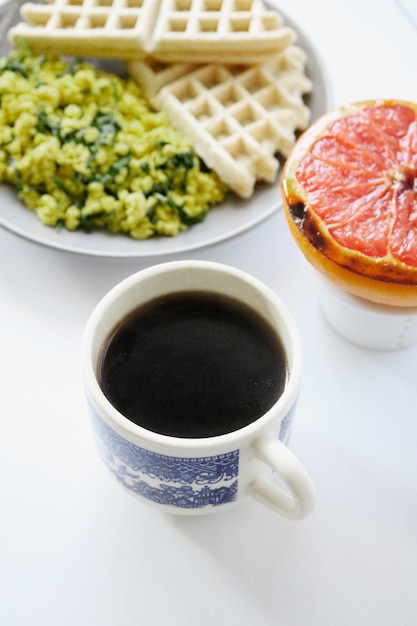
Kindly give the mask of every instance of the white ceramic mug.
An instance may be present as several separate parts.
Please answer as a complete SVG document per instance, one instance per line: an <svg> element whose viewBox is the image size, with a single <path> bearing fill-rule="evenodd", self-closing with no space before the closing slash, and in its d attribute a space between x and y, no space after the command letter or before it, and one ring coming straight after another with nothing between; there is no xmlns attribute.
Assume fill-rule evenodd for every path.
<svg viewBox="0 0 417 626"><path fill-rule="evenodd" d="M314 506L315 494L310 478L300 462L287 446L294 411L300 387L302 355L298 331L287 309L274 292L252 276L226 265L201 261L180 261L159 264L136 273L115 286L98 304L88 320L83 337L82 360L84 382L96 445L101 456L110 471L127 491L145 501L169 512L184 514L199 514L225 510L250 495L255 497L290 519L301 519L310 513ZM289 370L287 383L281 396L267 413L241 429L226 434L202 438L181 438L155 433L135 424L116 410L101 390L97 375L101 350L112 331L126 315L156 297L169 293L195 290L219 293L236 298L262 315L270 324L280 338L285 351Z"/></svg>

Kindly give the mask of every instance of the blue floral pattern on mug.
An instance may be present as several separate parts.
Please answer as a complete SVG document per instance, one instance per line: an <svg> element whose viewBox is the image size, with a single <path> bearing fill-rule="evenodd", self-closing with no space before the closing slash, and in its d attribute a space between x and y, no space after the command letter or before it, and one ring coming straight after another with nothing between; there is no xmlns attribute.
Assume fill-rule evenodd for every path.
<svg viewBox="0 0 417 626"><path fill-rule="evenodd" d="M190 458L164 455L147 450L128 441L109 427L91 406L91 413L97 448L106 465L122 485L133 492L156 503L179 508L199 508L220 505L233 502L237 497L239 462L239 451L237 450L214 456Z"/></svg>
<svg viewBox="0 0 417 626"><path fill-rule="evenodd" d="M291 431L296 404L295 402L292 407L284 417L281 423L279 435L279 440L286 445L288 444L291 435Z"/></svg>

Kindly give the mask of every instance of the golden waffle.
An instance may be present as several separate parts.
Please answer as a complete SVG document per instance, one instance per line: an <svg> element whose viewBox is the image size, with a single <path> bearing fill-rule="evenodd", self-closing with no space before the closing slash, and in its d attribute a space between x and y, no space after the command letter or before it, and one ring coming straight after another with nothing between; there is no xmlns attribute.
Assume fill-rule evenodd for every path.
<svg viewBox="0 0 417 626"><path fill-rule="evenodd" d="M155 21L159 3L155 0L56 0L46 4L24 3L19 11L24 21L19 23L9 31L9 41L15 45L18 39L24 39L34 54L53 52L59 54L66 54L112 58L142 58L145 54L147 39Z"/></svg>
<svg viewBox="0 0 417 626"><path fill-rule="evenodd" d="M283 17L275 11L267 10L262 0L163 0L153 34L150 52L155 59L171 63L184 62L202 63L223 62L226 57L229 63L258 63L288 46L296 38L293 30L283 24Z"/></svg>
<svg viewBox="0 0 417 626"><path fill-rule="evenodd" d="M173 127L190 140L195 150L207 165L219 174L221 178L239 196L247 198L252 195L257 181L274 182L279 166L276 153L286 157L294 144L296 131L305 129L309 123L310 112L303 99L303 95L311 91L311 83L305 73L306 56L303 50L294 45L288 47L268 63L261 66L238 66L211 64L192 68L186 65L178 66L166 66L154 63L135 61L128 63L131 74L141 85L154 107L165 111ZM174 70L178 76L171 82Z"/></svg>
<svg viewBox="0 0 417 626"><path fill-rule="evenodd" d="M275 11L267 10L261 0L51 0L50 4L24 3L20 11L23 21L9 31L9 39L14 45L19 38L24 38L34 53L53 52L60 54L67 54L122 58L142 58L147 55L169 63L186 62L201 63L222 62L226 57L230 63L259 63L289 45L295 38L293 30L283 24L283 18Z"/></svg>

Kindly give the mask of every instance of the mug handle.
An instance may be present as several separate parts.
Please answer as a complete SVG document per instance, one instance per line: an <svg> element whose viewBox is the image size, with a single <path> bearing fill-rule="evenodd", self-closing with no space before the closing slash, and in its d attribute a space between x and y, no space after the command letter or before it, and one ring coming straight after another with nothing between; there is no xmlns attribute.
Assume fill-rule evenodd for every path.
<svg viewBox="0 0 417 626"><path fill-rule="evenodd" d="M309 476L301 463L285 444L278 439L271 436L266 436L257 440L254 446L256 455L271 468L288 489L286 490L272 482L271 478L264 475L257 477L252 483L250 489L252 495L259 500L280 514L292 520L299 520L305 517L313 510L315 502L315 491Z"/></svg>

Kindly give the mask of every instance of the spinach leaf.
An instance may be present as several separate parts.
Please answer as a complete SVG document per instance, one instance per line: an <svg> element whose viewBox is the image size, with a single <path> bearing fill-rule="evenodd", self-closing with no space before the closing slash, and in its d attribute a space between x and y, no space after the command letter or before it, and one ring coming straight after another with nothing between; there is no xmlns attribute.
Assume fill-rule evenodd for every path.
<svg viewBox="0 0 417 626"><path fill-rule="evenodd" d="M94 119L92 123L92 127L98 129L100 134L98 140L97 138L96 144L101 145L113 145L115 137L117 133L121 128L120 124L117 121L114 117L112 113L108 113L98 112Z"/></svg>
<svg viewBox="0 0 417 626"><path fill-rule="evenodd" d="M59 74L57 74L57 78L59 78L66 75L75 75L75 74L80 68L83 62L81 58L76 58L69 62L68 64L64 71Z"/></svg>
<svg viewBox="0 0 417 626"><path fill-rule="evenodd" d="M52 121L44 110L40 110L38 114L37 130L42 133L46 134L50 134L60 139L61 139L60 132L60 126L59 122Z"/></svg>
<svg viewBox="0 0 417 626"><path fill-rule="evenodd" d="M87 196L87 192L85 189L81 195L73 194L67 187L63 181L58 176L53 176L52 179L57 188L64 192L71 201L78 209L82 209L84 207Z"/></svg>
<svg viewBox="0 0 417 626"><path fill-rule="evenodd" d="M180 206L179 208L179 212L182 223L186 225L187 226L191 226L195 224L200 223L204 220L207 213L207 209L203 209L197 214L193 216L188 215Z"/></svg>
<svg viewBox="0 0 417 626"><path fill-rule="evenodd" d="M194 166L194 154L190 151L185 152L180 152L175 154L167 159L164 163L157 166L160 169L171 168L178 169L191 170Z"/></svg>
<svg viewBox="0 0 417 626"><path fill-rule="evenodd" d="M9 57L1 68L0 72L11 71L15 73L19 74L26 79L28 79L29 75L23 63L18 59L13 57Z"/></svg>

